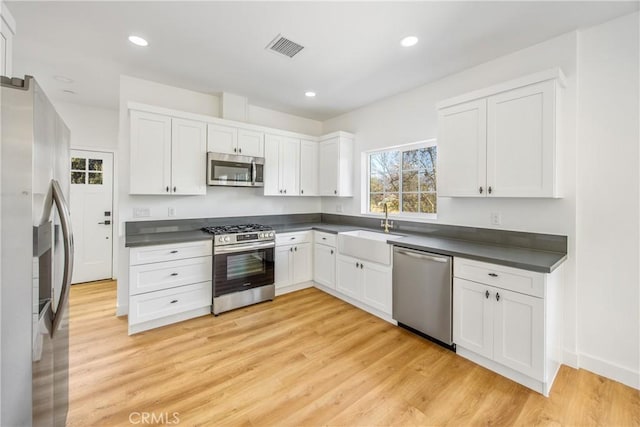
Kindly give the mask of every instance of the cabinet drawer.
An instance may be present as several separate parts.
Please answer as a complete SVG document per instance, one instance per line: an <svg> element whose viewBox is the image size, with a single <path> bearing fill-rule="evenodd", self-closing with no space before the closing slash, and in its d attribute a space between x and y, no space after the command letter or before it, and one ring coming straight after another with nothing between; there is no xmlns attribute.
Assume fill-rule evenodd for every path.
<svg viewBox="0 0 640 427"><path fill-rule="evenodd" d="M337 235L335 234L327 233L325 232L315 231L315 243L318 243L334 247L335 248L336 247Z"/></svg>
<svg viewBox="0 0 640 427"><path fill-rule="evenodd" d="M460 278L501 288L537 297L544 298L544 275L541 273L488 263L455 257L454 260L454 276Z"/></svg>
<svg viewBox="0 0 640 427"><path fill-rule="evenodd" d="M129 325L137 324L204 307L212 304L212 282L206 282L137 295L130 296L129 319Z"/></svg>
<svg viewBox="0 0 640 427"><path fill-rule="evenodd" d="M312 231L307 231L276 234L276 245L278 246L295 244L300 243L312 243Z"/></svg>
<svg viewBox="0 0 640 427"><path fill-rule="evenodd" d="M197 257L208 256L212 255L212 240L203 240L199 241L171 244L140 247L131 248L130 253L130 265L135 265L168 261Z"/></svg>
<svg viewBox="0 0 640 427"><path fill-rule="evenodd" d="M135 295L143 293L212 280L212 256L207 256L159 263L143 264L130 267L129 278L130 294Z"/></svg>

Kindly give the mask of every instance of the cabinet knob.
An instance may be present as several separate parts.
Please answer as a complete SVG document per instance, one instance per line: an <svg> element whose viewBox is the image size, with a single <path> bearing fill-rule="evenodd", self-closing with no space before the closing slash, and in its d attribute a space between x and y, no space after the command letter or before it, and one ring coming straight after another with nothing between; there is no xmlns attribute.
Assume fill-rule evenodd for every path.
<svg viewBox="0 0 640 427"><path fill-rule="evenodd" d="M334 254L334 250L330 250L330 254L334 255L332 254Z"/></svg>
<svg viewBox="0 0 640 427"><path fill-rule="evenodd" d="M176 192L177 191L177 187L175 185L173 188L173 192Z"/></svg>
<svg viewBox="0 0 640 427"><path fill-rule="evenodd" d="M166 187L166 192L169 192L169 186Z"/></svg>
<svg viewBox="0 0 640 427"><path fill-rule="evenodd" d="M294 247L294 251L298 252L297 251L297 247Z"/></svg>
<svg viewBox="0 0 640 427"><path fill-rule="evenodd" d="M287 192L285 188L283 192L284 192L285 195Z"/></svg>
<svg viewBox="0 0 640 427"><path fill-rule="evenodd" d="M483 192L483 188L481 185L479 188L479 193L482 194Z"/></svg>
<svg viewBox="0 0 640 427"><path fill-rule="evenodd" d="M359 264L360 265L357 261L356 263L356 268L359 268Z"/></svg>
<svg viewBox="0 0 640 427"><path fill-rule="evenodd" d="M293 252L293 247L291 247L290 250L290 252Z"/></svg>
<svg viewBox="0 0 640 427"><path fill-rule="evenodd" d="M489 291L487 290L486 289L485 294L486 299L489 299L490 295Z"/></svg>
<svg viewBox="0 0 640 427"><path fill-rule="evenodd" d="M169 303L174 304L178 302L178 300L176 299L174 300L173 300Z"/></svg>
<svg viewBox="0 0 640 427"><path fill-rule="evenodd" d="M242 151L240 147L238 150L239 153L242 153Z"/></svg>
<svg viewBox="0 0 640 427"><path fill-rule="evenodd" d="M174 272L169 275L171 276L178 276L178 273Z"/></svg>
<svg viewBox="0 0 640 427"><path fill-rule="evenodd" d="M492 192L492 188L490 185L488 188L488 193L491 194Z"/></svg>
<svg viewBox="0 0 640 427"><path fill-rule="evenodd" d="M173 250L169 252L172 254L178 253L178 250Z"/></svg>
<svg viewBox="0 0 640 427"><path fill-rule="evenodd" d="M301 194L304 194L304 190L302 188L301 190Z"/></svg>
<svg viewBox="0 0 640 427"><path fill-rule="evenodd" d="M360 269L363 269L364 266L361 262L360 267Z"/></svg>
<svg viewBox="0 0 640 427"><path fill-rule="evenodd" d="M500 296L499 293L496 293L496 300L499 301L500 300Z"/></svg>
<svg viewBox="0 0 640 427"><path fill-rule="evenodd" d="M334 194L338 195L337 194L337 190L334 190Z"/></svg>
<svg viewBox="0 0 640 427"><path fill-rule="evenodd" d="M234 153L237 152L237 148L233 148Z"/></svg>
<svg viewBox="0 0 640 427"><path fill-rule="evenodd" d="M494 273L488 273L489 276L494 277L498 277L498 274Z"/></svg>

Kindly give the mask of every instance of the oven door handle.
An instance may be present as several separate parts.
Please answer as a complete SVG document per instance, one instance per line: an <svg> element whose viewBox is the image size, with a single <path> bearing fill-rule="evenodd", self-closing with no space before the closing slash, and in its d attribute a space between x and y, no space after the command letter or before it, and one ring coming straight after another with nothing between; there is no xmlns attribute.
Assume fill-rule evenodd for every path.
<svg viewBox="0 0 640 427"><path fill-rule="evenodd" d="M247 252L260 249L266 249L275 247L275 242L271 241L270 242L262 243L239 244L220 247L214 247L214 254L238 253L239 252Z"/></svg>

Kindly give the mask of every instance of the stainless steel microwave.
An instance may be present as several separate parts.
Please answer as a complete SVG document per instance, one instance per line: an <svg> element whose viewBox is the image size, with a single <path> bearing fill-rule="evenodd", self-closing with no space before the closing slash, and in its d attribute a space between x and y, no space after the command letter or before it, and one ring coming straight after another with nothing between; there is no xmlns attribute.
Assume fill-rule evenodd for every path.
<svg viewBox="0 0 640 427"><path fill-rule="evenodd" d="M209 152L207 156L207 184L211 186L264 187L264 158Z"/></svg>

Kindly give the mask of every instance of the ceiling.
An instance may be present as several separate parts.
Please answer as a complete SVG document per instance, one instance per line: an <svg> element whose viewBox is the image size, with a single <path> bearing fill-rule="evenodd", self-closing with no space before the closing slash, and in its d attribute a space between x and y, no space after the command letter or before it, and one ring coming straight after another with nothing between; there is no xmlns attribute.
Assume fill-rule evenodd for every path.
<svg viewBox="0 0 640 427"><path fill-rule="evenodd" d="M638 10L638 2L548 2L202 2L83 2L7 2L17 22L17 33L14 43L14 75L35 74L52 99L117 109L119 92L119 75L124 74L206 93L230 92L248 97L253 104L319 120L323 120L570 31L589 26ZM293 60L270 52L265 48L279 33L306 47ZM131 33L143 36L150 42L147 48L135 47L126 39ZM407 49L398 44L405 35L417 35L421 41L415 46ZM57 75L69 77L74 83L64 83L53 79ZM316 98L306 98L303 93L309 89L318 93Z"/></svg>

